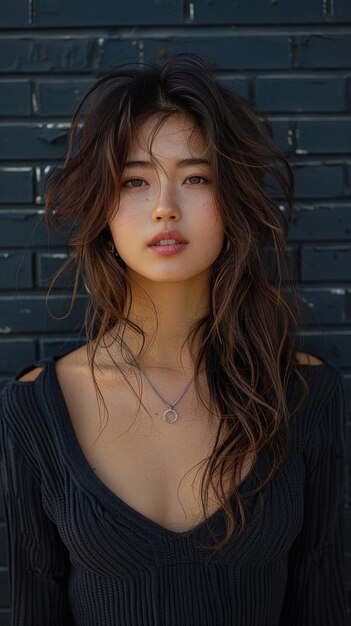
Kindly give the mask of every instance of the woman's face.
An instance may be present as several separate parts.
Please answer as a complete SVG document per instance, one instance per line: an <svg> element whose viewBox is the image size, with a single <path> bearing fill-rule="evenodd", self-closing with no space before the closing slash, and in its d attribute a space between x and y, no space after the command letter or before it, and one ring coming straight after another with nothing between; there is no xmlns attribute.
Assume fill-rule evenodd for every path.
<svg viewBox="0 0 351 626"><path fill-rule="evenodd" d="M203 274L210 275L210 269L223 247L224 229L222 221L215 208L211 166L203 137L199 131L192 133L196 128L191 117L176 113L167 119L155 136L152 148L153 162L148 149L148 139L157 119L151 118L140 127L137 137L128 154L126 166L123 172L118 209L109 223L112 236L119 255L126 264L128 275L160 282L176 282L189 280ZM157 235L165 242L173 240L182 240L183 244L150 245L151 240ZM177 231L173 235L167 231Z"/></svg>

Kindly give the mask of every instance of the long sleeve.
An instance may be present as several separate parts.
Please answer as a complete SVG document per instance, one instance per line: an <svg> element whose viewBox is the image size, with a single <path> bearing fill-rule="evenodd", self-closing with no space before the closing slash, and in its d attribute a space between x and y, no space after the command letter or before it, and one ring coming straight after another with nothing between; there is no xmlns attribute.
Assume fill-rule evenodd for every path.
<svg viewBox="0 0 351 626"><path fill-rule="evenodd" d="M11 609L11 626L74 626L70 612L67 591L69 564L66 547L61 540L56 527L43 510L41 498L40 477L35 470L35 464L29 462L15 444L11 436L9 427L4 419L0 419L1 431L0 444L1 460L1 474L4 496L5 518L8 545Z"/></svg>
<svg viewBox="0 0 351 626"><path fill-rule="evenodd" d="M290 551L288 577L280 624L284 626L347 626L347 609L345 585L344 533L343 529L344 519L345 443L345 395L341 376L338 372L337 383L326 402L317 424L306 446L304 453L306 471L304 501L304 519L302 528Z"/></svg>

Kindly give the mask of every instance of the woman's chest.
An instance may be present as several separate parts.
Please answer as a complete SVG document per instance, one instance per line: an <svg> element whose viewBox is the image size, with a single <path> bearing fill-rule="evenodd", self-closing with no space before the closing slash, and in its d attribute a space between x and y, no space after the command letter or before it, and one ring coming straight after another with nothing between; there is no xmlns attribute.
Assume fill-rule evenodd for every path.
<svg viewBox="0 0 351 626"><path fill-rule="evenodd" d="M205 463L215 443L219 418L211 417L192 391L175 407L179 417L175 423L169 423L164 420L164 412L168 407L154 393L152 389L144 386L142 396L143 407L133 392L125 385L116 385L113 390L101 388L108 412L104 414L103 407L100 402L101 423L99 417L99 408L95 391L89 383L66 378L64 373L57 371L60 384L78 443L88 463L105 486L135 510L154 522L175 532L182 532L196 526L203 518L201 499L201 482L205 469ZM212 514L221 505L210 487L208 505L208 515ZM225 489L229 491L229 475L223 481ZM248 459L241 480L248 473ZM174 400L174 389L170 389L170 401Z"/></svg>

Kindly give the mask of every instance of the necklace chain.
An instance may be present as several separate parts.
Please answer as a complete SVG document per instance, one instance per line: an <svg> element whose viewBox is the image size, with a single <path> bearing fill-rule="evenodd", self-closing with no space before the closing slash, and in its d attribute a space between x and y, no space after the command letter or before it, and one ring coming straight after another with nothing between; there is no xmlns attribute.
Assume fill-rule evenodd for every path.
<svg viewBox="0 0 351 626"><path fill-rule="evenodd" d="M178 413L173 409L176 405L183 397L188 389L194 378L194 376L190 379L185 388L181 393L177 399L171 404L166 401L156 389L153 384L144 372L139 368L140 371L149 383L152 388L158 396L167 406L167 408L164 413L164 420L169 423L174 423L178 418ZM171 414L173 414L173 419L171 418Z"/></svg>

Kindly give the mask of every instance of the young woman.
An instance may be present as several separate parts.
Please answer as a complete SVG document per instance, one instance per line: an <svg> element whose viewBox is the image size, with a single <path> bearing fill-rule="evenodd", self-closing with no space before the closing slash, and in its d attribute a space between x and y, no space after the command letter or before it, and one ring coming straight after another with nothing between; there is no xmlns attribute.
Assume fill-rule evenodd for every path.
<svg viewBox="0 0 351 626"><path fill-rule="evenodd" d="M2 472L9 553L12 624L18 626L240 626L343 626L346 622L342 518L344 474L345 409L342 375L331 363L303 352L294 295L286 246L287 220L277 201L278 188L293 216L293 176L285 157L276 148L265 125L248 103L219 84L209 63L195 54L180 54L146 70L119 68L95 83L73 117L68 154L63 168L50 177L46 195L46 212L50 226L70 223L69 242L73 251L64 267L76 264L75 298L81 274L89 295L84 343L62 356L53 355L27 365L5 385L1 395ZM282 277L291 289L283 294Z"/></svg>

